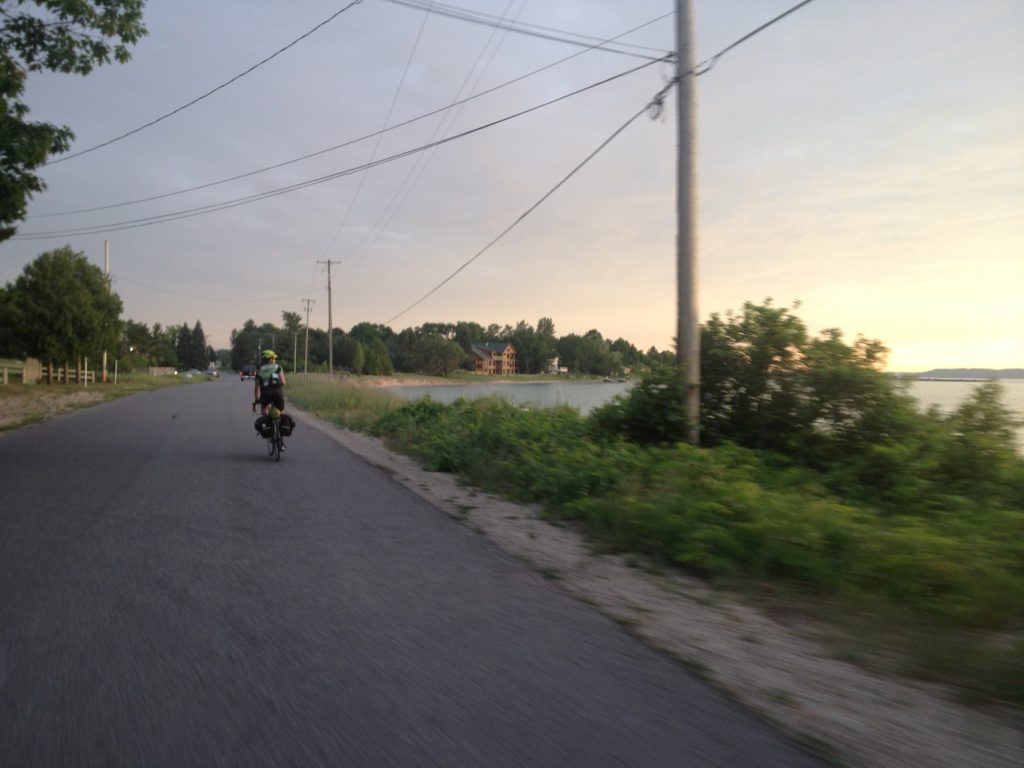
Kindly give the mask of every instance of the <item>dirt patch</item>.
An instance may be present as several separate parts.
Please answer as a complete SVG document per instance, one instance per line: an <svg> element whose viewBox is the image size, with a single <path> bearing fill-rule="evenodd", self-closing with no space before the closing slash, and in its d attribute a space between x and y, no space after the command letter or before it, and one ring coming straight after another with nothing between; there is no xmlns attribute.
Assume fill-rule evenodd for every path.
<svg viewBox="0 0 1024 768"><path fill-rule="evenodd" d="M106 399L103 393L86 389L69 392L40 386L34 386L0 391L0 430L9 429L25 424L35 422Z"/></svg>
<svg viewBox="0 0 1024 768"><path fill-rule="evenodd" d="M955 702L955 692L947 688L874 674L836 658L812 625L783 623L686 575L648 572L637 559L598 553L575 530L541 521L538 507L515 504L459 485L450 474L425 472L412 459L390 451L379 440L322 422L292 407L292 414L380 468L439 508L518 557L647 642L669 654L752 709L767 717L808 745L846 765L870 767L999 768L1024 765L1024 716L1016 709L981 711Z"/></svg>

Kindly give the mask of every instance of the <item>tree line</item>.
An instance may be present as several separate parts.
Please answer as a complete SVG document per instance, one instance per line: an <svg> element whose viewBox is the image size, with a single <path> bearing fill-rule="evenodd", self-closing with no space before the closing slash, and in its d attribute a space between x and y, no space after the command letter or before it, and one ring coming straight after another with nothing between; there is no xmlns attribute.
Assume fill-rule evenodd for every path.
<svg viewBox="0 0 1024 768"><path fill-rule="evenodd" d="M471 321L433 322L397 331L385 325L366 322L358 323L346 331L337 327L331 335L326 330L309 328L307 333L297 313L283 312L281 326L268 323L258 325L251 318L232 332L228 363L233 370L256 362L262 349L273 348L288 370L325 371L332 359L335 370L344 370L357 375L392 375L395 371L446 376L457 370L473 370L472 344L476 343L511 342L517 353L518 374L545 373L554 358L573 374L606 376L672 362L675 353L650 348L645 353L623 338L608 340L596 329L581 334L556 335L554 321L544 316L534 326L523 320L514 325L484 325ZM332 335L333 350L328 349Z"/></svg>
<svg viewBox="0 0 1024 768"><path fill-rule="evenodd" d="M84 254L65 246L42 254L25 268L18 278L0 289L0 355L14 358L35 357L46 363L76 362L82 359L100 360L104 353L119 361L122 369L146 368L151 366L206 369L215 356L207 341L201 323L163 326L156 322L151 328L144 323L121 319L122 301L112 289L107 275L89 262Z"/></svg>
<svg viewBox="0 0 1024 768"><path fill-rule="evenodd" d="M44 253L25 267L18 279L0 288L0 355L11 357L36 357L47 363L74 362L84 358L99 360L105 352L125 370L158 367L205 370L213 361L235 370L258 362L261 350L273 348L288 370L324 371L332 360L335 369L366 375L392 375L395 371L446 376L459 369L473 370L472 343L510 342L517 351L518 374L544 373L554 359L573 374L604 376L671 363L675 355L652 348L644 352L623 338L608 340L598 330L557 336L553 319L543 316L535 326L523 320L512 326L461 321L452 323L435 322L396 331L385 325L366 322L332 332L305 327L299 313L284 311L280 325L249 320L232 332L228 349L216 351L208 344L202 324L152 325L121 317L123 305L107 276L82 254L66 246ZM327 349L333 336L333 350Z"/></svg>

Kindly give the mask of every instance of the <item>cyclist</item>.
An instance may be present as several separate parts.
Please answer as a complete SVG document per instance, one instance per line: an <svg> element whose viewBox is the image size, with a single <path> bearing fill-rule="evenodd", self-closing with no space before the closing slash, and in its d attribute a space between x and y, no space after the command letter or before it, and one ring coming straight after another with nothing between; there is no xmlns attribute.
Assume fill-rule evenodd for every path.
<svg viewBox="0 0 1024 768"><path fill-rule="evenodd" d="M272 404L283 413L285 405L283 394L283 388L286 384L283 367L277 363L277 357L275 351L267 349L262 352L262 364L256 373L255 382L255 401L261 405L262 416L268 416Z"/></svg>

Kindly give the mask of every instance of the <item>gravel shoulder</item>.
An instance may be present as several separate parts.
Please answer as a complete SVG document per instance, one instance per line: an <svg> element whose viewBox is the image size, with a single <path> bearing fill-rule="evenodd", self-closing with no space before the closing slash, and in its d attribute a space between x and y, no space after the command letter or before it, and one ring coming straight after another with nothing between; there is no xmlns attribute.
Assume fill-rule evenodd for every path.
<svg viewBox="0 0 1024 768"><path fill-rule="evenodd" d="M842 765L875 767L910 766L997 768L1024 765L1024 715L1015 709L983 711L958 703L951 689L874 674L837 658L812 625L785 623L685 575L645 569L635 559L595 552L579 532L540 520L535 506L517 504L459 485L453 475L423 471L413 459L390 451L381 440L325 423L290 406L290 412L419 494L440 509L521 559L653 646L669 654L719 688Z"/></svg>

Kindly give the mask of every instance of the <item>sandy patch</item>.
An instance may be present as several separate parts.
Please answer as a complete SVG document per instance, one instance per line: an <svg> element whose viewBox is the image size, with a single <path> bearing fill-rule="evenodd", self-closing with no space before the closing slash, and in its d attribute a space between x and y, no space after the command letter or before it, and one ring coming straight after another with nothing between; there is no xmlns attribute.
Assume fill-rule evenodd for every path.
<svg viewBox="0 0 1024 768"><path fill-rule="evenodd" d="M569 593L590 604L651 644L697 669L715 685L806 742L821 745L849 766L961 768L1024 766L1024 717L1018 710L981 711L956 703L951 689L877 675L836 659L810 628L785 625L682 574L660 575L630 566L624 557L594 553L583 537L566 527L555 526L537 519L538 508L515 504L459 485L450 474L425 472L411 459L388 450L380 440L329 425L291 407L293 414L392 476L442 510L559 582Z"/></svg>
<svg viewBox="0 0 1024 768"><path fill-rule="evenodd" d="M26 390L5 392L0 397L0 429L12 427L54 416L83 405L103 400L103 392L84 390L72 392L59 392L37 387L31 391Z"/></svg>

